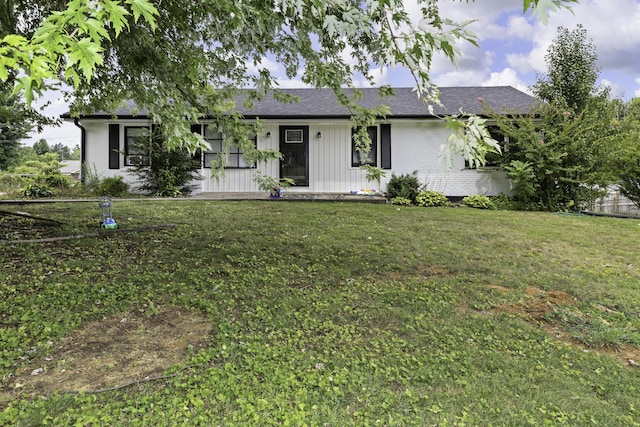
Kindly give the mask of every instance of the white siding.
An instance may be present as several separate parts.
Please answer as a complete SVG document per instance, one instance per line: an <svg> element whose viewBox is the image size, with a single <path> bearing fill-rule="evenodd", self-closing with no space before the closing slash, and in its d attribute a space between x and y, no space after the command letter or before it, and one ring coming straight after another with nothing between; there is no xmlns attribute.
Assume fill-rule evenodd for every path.
<svg viewBox="0 0 640 427"><path fill-rule="evenodd" d="M149 126L149 122L145 120L112 121L108 120L82 120L81 125L86 129L86 143L85 160L92 173L96 172L100 178L121 176L135 189L137 181L137 177L130 172L131 167L124 167L124 126ZM119 124L119 169L109 169L109 131L108 133L109 124Z"/></svg>
<svg viewBox="0 0 640 427"><path fill-rule="evenodd" d="M265 121L263 130L258 137L258 149L279 149L279 126L297 125L309 127L309 186L301 187L294 186L287 190L291 192L349 192L371 187L364 178L364 172L350 166L351 156L350 148L351 142L351 129L348 120L332 122L302 121ZM218 180L210 178L210 170L206 169L202 172L205 177L203 192L237 192L258 191L258 187L253 180L254 175L257 171L264 175L279 176L279 160L272 160L265 163L259 164L256 169L226 169L225 178ZM322 133L321 138L317 137L318 132ZM266 138L266 133L270 133L270 138Z"/></svg>
<svg viewBox="0 0 640 427"><path fill-rule="evenodd" d="M503 171L465 169L463 158L458 158L450 172L439 159L440 146L446 142L449 132L440 120L391 120L391 152L392 168L382 180L381 190L385 190L392 173L398 174L418 172L418 178L430 189L443 192L448 196L464 196L472 194L495 195L501 192L509 193L509 183ZM303 121L295 120L278 121L266 120L257 142L259 149L279 149L279 125L309 126L309 187L291 187L288 192L339 192L344 193L365 189L377 189L377 182L367 182L363 171L351 165L351 131L349 120L319 121L307 120ZM91 169L95 168L101 177L122 175L129 183L134 183L136 179L124 165L124 156L120 153L120 169L108 169L108 123L120 124L120 152L124 151L124 126L144 126L150 123L144 120L81 120L86 130L86 160ZM226 169L224 176L219 179L212 178L210 169L202 168L201 173L204 178L198 185L198 191L211 192L250 192L259 191L253 178L256 172L275 177L279 176L279 160L272 160L258 165L257 169ZM271 138L265 137L268 131ZM321 131L321 138L316 136Z"/></svg>
<svg viewBox="0 0 640 427"><path fill-rule="evenodd" d="M347 192L360 190L369 186L364 178L364 172L357 168L351 167L351 130L349 122L345 120L340 122L311 124L309 132L310 136L309 180L310 184L307 191L314 192ZM302 189L293 189L289 191L305 191ZM318 131L322 134L321 138L317 138Z"/></svg>
<svg viewBox="0 0 640 427"><path fill-rule="evenodd" d="M462 157L456 159L452 168L448 171L446 166L439 158L440 148L448 139L450 132L441 120L421 121L409 120L405 121L391 121L392 161L392 171L397 175L418 171L417 177L428 189L442 192L448 196L465 196L473 194L490 195L496 195L501 192L510 193L510 184L503 171L487 169L465 169ZM386 189L386 183L391 178L391 173L387 173L382 186Z"/></svg>

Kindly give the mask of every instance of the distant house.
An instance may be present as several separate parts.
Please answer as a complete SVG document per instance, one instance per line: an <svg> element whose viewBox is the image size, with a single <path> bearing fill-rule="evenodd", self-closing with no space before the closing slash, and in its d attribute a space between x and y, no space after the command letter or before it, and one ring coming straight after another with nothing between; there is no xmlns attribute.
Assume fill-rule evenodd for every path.
<svg viewBox="0 0 640 427"><path fill-rule="evenodd" d="M67 176L71 177L72 181L77 181L80 179L81 169L81 160L63 160L61 162L60 173Z"/></svg>
<svg viewBox="0 0 640 427"><path fill-rule="evenodd" d="M337 103L332 92L327 89L283 89L287 93L299 97L299 103L283 104L270 97L256 103L251 110L239 109L247 120L262 119L265 128L256 138L257 149L279 149L284 158L257 165L247 163L238 148L228 154L224 179L211 179L211 161L219 155L222 145L222 136L204 119L191 130L202 134L211 145L211 150L201 154L201 173L204 178L198 185L197 192L250 192L259 190L253 178L256 171L275 177L289 177L297 183L289 192L334 192L343 193L370 188L378 184L367 182L354 146L348 111ZM399 174L417 172L419 179L430 189L443 192L448 196L464 196L472 194L495 195L501 192L509 192L510 185L504 172L495 168L469 169L461 156L449 172L439 159L439 150L451 133L437 117L460 112L482 114L485 104L498 111L509 110L527 111L535 104L534 98L511 87L440 87L443 108L436 107L432 116L411 88L395 88L395 97L379 98L376 89L363 89L362 105L368 107L385 104L392 113L368 130L373 142L368 162L389 171L381 184L383 192L392 173ZM151 122L145 110L135 113L135 106L128 109L85 115L77 122L83 129L83 159L102 176L122 175L132 183L136 178L129 172L136 155L132 142L142 129L150 126ZM67 114L61 117L72 120Z"/></svg>

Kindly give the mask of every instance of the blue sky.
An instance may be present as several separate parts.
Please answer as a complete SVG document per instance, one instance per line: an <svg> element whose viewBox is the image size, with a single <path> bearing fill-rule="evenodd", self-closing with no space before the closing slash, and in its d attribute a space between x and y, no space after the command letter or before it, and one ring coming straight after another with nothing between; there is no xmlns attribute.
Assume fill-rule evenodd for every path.
<svg viewBox="0 0 640 427"><path fill-rule="evenodd" d="M557 27L562 26L571 30L582 23L597 50L598 66L601 70L599 83L610 86L613 95L627 100L640 95L640 0L583 0L573 5L571 12L563 9L551 15L548 23L544 25L535 18L522 13L522 0L477 0L468 4L465 0L439 0L441 15L458 22L473 19L478 20L468 27L478 36L479 48L467 43L458 45L461 55L456 67L443 57L435 57L432 69L432 80L440 86L493 86L508 85L527 92L539 74L544 74L546 70L544 58L548 48L557 35ZM46 129L42 135L33 135L26 143L31 144L40 138L45 138L51 146L60 142L71 147L79 143L79 130L72 124L67 123L63 127ZM401 87L413 87L413 81L407 71L397 68L379 70L377 83ZM52 102L46 113L55 116L67 111L67 106L62 99L53 94L48 97ZM302 82L295 80L285 80L283 71L279 64L266 62L275 75L284 76L279 82L282 87L300 87ZM415 0L405 0L406 9L414 16L419 16Z"/></svg>

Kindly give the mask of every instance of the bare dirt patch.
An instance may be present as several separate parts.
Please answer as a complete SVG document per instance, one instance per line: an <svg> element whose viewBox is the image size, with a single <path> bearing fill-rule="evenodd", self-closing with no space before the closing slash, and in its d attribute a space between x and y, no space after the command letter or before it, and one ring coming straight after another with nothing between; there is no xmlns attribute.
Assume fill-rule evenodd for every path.
<svg viewBox="0 0 640 427"><path fill-rule="evenodd" d="M570 305L575 303L575 299L565 292L561 291L547 291L534 287L529 287L524 291L527 297L525 301L516 303L509 303L501 305L490 310L492 313L508 313L513 314L536 321L543 320L545 315L550 313L555 309L562 306ZM496 290L505 292L511 290L507 288L499 289L500 287L491 285L490 288Z"/></svg>
<svg viewBox="0 0 640 427"><path fill-rule="evenodd" d="M100 321L92 322L55 345L47 357L22 369L0 393L0 402L17 394L48 395L62 391L89 391L118 386L157 375L183 361L189 352L195 352L207 346L212 327L210 322L201 315L182 308L165 307L150 315L133 311Z"/></svg>
<svg viewBox="0 0 640 427"><path fill-rule="evenodd" d="M576 299L564 291L545 291L536 287L530 287L525 290L526 297L524 301L515 303L506 303L493 308L488 312L495 314L505 313L518 316L540 327L551 336L559 340L572 345L581 347L585 345L574 338L564 330L559 322L552 321L546 316L558 308L575 304ZM640 364L640 349L629 345L621 345L615 348L601 347L584 349L587 351L595 351L607 354L617 359L627 366L637 368ZM496 285L487 285L486 288L506 293L514 290ZM598 309L605 312L616 312L600 305Z"/></svg>

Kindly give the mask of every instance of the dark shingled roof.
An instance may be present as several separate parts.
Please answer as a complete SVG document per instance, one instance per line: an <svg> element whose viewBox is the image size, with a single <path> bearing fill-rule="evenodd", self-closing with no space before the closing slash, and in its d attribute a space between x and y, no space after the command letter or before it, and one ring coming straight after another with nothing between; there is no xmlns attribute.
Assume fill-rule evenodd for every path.
<svg viewBox="0 0 640 427"><path fill-rule="evenodd" d="M536 105L535 98L510 86L499 86L497 87L440 87L440 100L445 109L434 106L434 113L439 116L458 114L461 108L465 114L483 115L485 105L497 111L513 111L526 112ZM298 88L300 89L282 89L282 92L299 97L299 102L289 103L281 103L268 94L263 101L255 102L253 109L238 108L246 118L276 119L280 118L297 119L326 119L351 117L346 109L337 103L334 93L329 89ZM379 98L377 88L364 88L361 105L369 108L381 105L387 105L391 112L390 118L424 118L433 117L411 88L395 88L393 97ZM147 117L147 110L136 111L135 105L129 105L112 113L100 112L83 116L87 118L110 118L114 115L121 118ZM69 113L65 113L62 118L70 118Z"/></svg>

